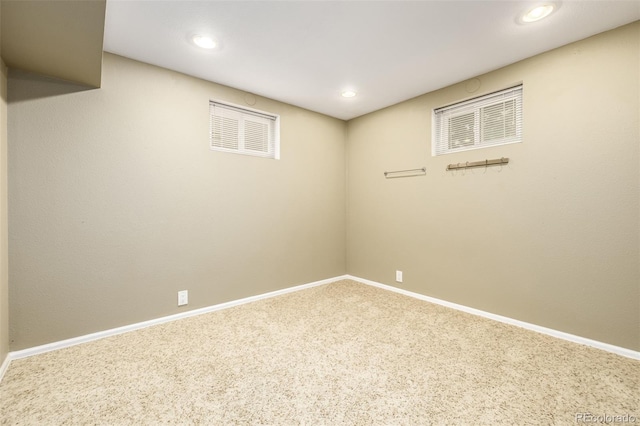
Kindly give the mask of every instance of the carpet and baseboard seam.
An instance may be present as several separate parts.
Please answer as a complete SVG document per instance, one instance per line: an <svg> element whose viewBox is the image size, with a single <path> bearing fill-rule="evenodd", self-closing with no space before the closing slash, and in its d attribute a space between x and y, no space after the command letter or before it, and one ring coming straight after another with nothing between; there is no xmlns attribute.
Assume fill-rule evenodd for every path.
<svg viewBox="0 0 640 426"><path fill-rule="evenodd" d="M294 292L299 291L317 286L328 284L339 280L348 279L346 275L322 280L248 297L188 311L155 319L81 336L17 351L10 352L8 357L12 360L24 358L52 351L77 345L157 325L182 319L200 315L225 309Z"/></svg>
<svg viewBox="0 0 640 426"><path fill-rule="evenodd" d="M11 361L81 344L173 321L217 311L306 289L331 283L337 281L347 279L446 307L540 333L564 340L588 346L599 349L632 359L640 360L640 352L552 329L453 303L366 279L348 275L343 275L262 294L206 307L112 329L34 347L22 350L10 352L0 367L0 382Z"/></svg>
<svg viewBox="0 0 640 426"><path fill-rule="evenodd" d="M0 383L4 377L5 374L8 369L11 359L10 354L6 354L5 358L0 366Z"/></svg>
<svg viewBox="0 0 640 426"><path fill-rule="evenodd" d="M496 321L544 334L549 336L599 349L629 358L633 359L640 360L640 352L576 335L522 321L492 313L473 308L439 299L369 280L357 277L348 276L348 279L394 292L425 301Z"/></svg>
<svg viewBox="0 0 640 426"><path fill-rule="evenodd" d="M430 303L374 283L345 279L280 295L162 324L12 361L0 386L0 424L249 424L290 425L486 424L499 425L528 424L571 424L587 413L639 417L640 397L637 392L640 378L639 361L434 303Z"/></svg>

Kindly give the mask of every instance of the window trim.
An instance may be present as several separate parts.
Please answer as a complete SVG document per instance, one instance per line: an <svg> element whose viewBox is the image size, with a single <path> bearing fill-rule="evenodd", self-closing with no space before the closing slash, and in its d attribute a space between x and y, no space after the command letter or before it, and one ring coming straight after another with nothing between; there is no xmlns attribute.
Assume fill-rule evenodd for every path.
<svg viewBox="0 0 640 426"><path fill-rule="evenodd" d="M454 102L444 106L432 109L431 156L438 156L467 151L522 142L523 126L523 94L524 92L523 83L519 83L509 87L457 102ZM482 109L501 102L508 101L510 94L515 101L515 109L514 113L516 118L515 129L515 134L512 139L500 142L483 142L481 138L482 129L480 125L479 116ZM474 114L474 131L479 137L479 141L470 146L466 146L454 148L443 147L449 144L440 140L442 132L439 125L444 125L446 119L439 113L460 111L460 116L472 113ZM491 98L495 98L495 103L490 103ZM478 107L472 108L476 103Z"/></svg>
<svg viewBox="0 0 640 426"><path fill-rule="evenodd" d="M228 102L215 99L209 99L209 148L213 151L225 152L250 156L255 157L280 160L280 115ZM273 132L273 154L270 153L263 155L257 152L245 149L233 149L216 146L212 144L213 122L213 109L216 105L222 108L251 116L272 120Z"/></svg>

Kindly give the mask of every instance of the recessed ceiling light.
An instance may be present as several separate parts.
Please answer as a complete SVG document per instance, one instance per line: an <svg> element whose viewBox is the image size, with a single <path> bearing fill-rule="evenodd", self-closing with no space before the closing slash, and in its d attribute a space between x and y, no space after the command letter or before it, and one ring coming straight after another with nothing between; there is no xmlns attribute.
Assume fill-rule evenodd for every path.
<svg viewBox="0 0 640 426"><path fill-rule="evenodd" d="M356 92L348 90L341 93L342 97L349 98L355 97L356 96Z"/></svg>
<svg viewBox="0 0 640 426"><path fill-rule="evenodd" d="M555 7L553 4L543 4L537 6L525 13L522 17L522 21L528 23L537 21L542 19L550 15L554 11Z"/></svg>
<svg viewBox="0 0 640 426"><path fill-rule="evenodd" d="M206 49L214 49L217 45L217 43L211 37L200 35L195 35L191 38L196 46Z"/></svg>

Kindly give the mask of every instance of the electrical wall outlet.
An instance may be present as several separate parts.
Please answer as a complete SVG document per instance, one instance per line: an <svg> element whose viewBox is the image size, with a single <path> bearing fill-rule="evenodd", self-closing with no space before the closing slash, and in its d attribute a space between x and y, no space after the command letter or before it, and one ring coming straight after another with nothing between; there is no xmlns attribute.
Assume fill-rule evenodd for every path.
<svg viewBox="0 0 640 426"><path fill-rule="evenodd" d="M396 282L401 283L403 282L403 272L397 270L396 273Z"/></svg>
<svg viewBox="0 0 640 426"><path fill-rule="evenodd" d="M188 290L178 291L178 306L188 305Z"/></svg>

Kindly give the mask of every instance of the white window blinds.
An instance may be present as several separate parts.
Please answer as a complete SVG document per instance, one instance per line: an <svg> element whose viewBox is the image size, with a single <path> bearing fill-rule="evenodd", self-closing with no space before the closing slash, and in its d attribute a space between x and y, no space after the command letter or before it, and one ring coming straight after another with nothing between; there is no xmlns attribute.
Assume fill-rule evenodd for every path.
<svg viewBox="0 0 640 426"><path fill-rule="evenodd" d="M210 100L210 146L212 150L236 153L278 159L279 157L279 116L272 114Z"/></svg>
<svg viewBox="0 0 640 426"><path fill-rule="evenodd" d="M439 155L498 145L522 142L522 84L515 87L437 109L433 113L433 124L432 155Z"/></svg>

